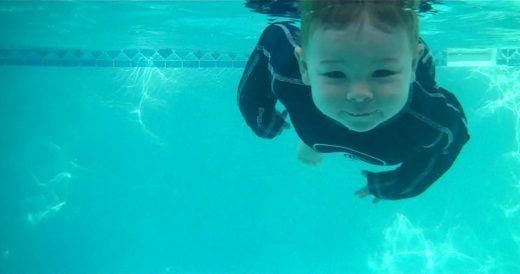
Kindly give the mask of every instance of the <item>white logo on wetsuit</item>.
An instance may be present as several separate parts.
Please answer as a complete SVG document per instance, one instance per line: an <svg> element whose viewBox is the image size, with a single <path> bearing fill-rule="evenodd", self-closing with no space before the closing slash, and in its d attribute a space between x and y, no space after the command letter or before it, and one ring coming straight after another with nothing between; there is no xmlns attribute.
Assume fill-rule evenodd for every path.
<svg viewBox="0 0 520 274"><path fill-rule="evenodd" d="M344 155L347 159L354 160L359 160L359 159L358 157L354 155L349 153L345 153Z"/></svg>

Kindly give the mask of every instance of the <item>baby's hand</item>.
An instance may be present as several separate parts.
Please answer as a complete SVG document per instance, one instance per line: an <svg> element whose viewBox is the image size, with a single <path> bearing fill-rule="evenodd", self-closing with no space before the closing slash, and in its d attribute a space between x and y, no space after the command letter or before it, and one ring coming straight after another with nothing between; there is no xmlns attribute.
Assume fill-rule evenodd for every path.
<svg viewBox="0 0 520 274"><path fill-rule="evenodd" d="M298 144L297 155L299 160L306 164L314 166L318 164L322 161L323 157L324 156L320 153L314 150L301 141L299 145Z"/></svg>
<svg viewBox="0 0 520 274"><path fill-rule="evenodd" d="M284 111L280 113L278 111L277 113L284 121L284 123L280 129L276 134L276 136L280 135L284 130L289 129L290 129L290 124L287 122L285 120L288 115L288 111L286 110L284 110Z"/></svg>
<svg viewBox="0 0 520 274"><path fill-rule="evenodd" d="M356 191L355 194L356 195L361 199L371 195L369 191L368 186L366 186ZM372 200L373 203L375 204L379 202L380 200L376 197L375 196ZM365 173L364 171L363 173Z"/></svg>

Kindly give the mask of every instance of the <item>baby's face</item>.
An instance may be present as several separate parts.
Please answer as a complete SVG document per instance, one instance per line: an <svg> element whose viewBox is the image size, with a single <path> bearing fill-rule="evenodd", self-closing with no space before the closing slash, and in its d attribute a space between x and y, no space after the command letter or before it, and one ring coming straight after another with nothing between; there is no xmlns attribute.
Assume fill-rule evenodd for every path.
<svg viewBox="0 0 520 274"><path fill-rule="evenodd" d="M402 110L408 100L410 83L415 80L415 74L412 63L414 56L411 49L408 34L402 29L396 29L390 33L384 32L373 26L368 21L360 26L355 24L342 29L327 29L319 27L310 38L304 55L302 48L295 49L295 54L299 61L303 82L311 87L313 100L316 106L321 112L354 131L365 132L375 128L396 115Z"/></svg>

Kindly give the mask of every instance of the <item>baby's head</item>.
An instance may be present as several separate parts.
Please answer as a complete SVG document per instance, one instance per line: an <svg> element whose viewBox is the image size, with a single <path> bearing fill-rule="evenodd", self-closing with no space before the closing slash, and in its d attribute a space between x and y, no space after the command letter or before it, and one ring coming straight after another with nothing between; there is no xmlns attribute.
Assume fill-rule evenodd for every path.
<svg viewBox="0 0 520 274"><path fill-rule="evenodd" d="M354 131L365 132L375 128L396 116L404 107L408 101L410 85L415 79L415 70L419 54L418 39L418 21L416 13L408 7L418 1L396 0L302 0L299 7L302 20L300 39L301 47L295 49L303 82L311 87L314 103L321 112Z"/></svg>

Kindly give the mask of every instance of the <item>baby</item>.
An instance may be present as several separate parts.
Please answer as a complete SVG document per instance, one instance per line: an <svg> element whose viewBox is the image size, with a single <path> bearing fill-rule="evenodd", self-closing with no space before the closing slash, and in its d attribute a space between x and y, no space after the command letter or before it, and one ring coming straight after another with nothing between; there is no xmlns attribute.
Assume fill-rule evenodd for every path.
<svg viewBox="0 0 520 274"><path fill-rule="evenodd" d="M248 61L238 88L238 101L240 110L248 124L259 137L272 138L291 126L285 121L288 114L295 130L302 141L298 147L298 158L307 164L316 164L322 160L322 153L343 152L349 157L377 165L396 165L395 170L380 172L363 171L368 184L356 193L360 198L373 194L375 203L380 199L401 199L415 196L423 192L448 170L469 138L464 111L454 95L436 84L434 64L430 53L423 40L419 38L417 14L409 8L417 3L404 0L301 0L299 7L301 19L301 32L289 22L271 24L265 29ZM278 100L287 109L279 113L275 107Z"/></svg>

